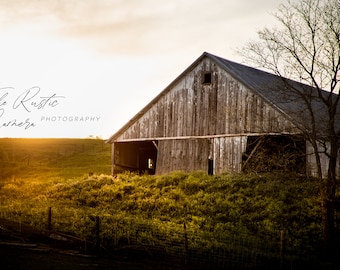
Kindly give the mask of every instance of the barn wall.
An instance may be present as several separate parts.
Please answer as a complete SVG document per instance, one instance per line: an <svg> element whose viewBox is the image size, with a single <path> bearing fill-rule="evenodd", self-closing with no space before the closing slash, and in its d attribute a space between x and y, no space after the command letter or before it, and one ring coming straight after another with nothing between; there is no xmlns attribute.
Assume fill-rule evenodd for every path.
<svg viewBox="0 0 340 270"><path fill-rule="evenodd" d="M261 133L298 132L294 125L272 106L222 69L213 61L205 57L199 64L174 84L163 92L161 96L134 122L116 139L117 143L124 140L131 141L135 139L170 138L158 140L158 149L156 174L168 173L174 170L192 171L197 170L208 171L208 157L213 160L213 173L234 172L240 172L242 164L242 154L246 151L247 137L241 134L248 133ZM212 78L211 83L203 83L203 77L206 72L211 72ZM181 139L182 136L206 136L212 134L212 138ZM233 134L232 137L215 136L221 134Z"/></svg>
<svg viewBox="0 0 340 270"><path fill-rule="evenodd" d="M224 134L234 134L256 132L296 132L294 126L275 109L235 79L209 59L206 58L182 79L155 102L151 108L147 111L120 136L117 140L140 138L172 137L181 136L194 136ZM207 84L201 83L204 72L212 71L212 84Z"/></svg>
<svg viewBox="0 0 340 270"><path fill-rule="evenodd" d="M226 172L237 172L235 173L241 172L242 168L242 154L246 151L247 141L247 136L243 136L239 137L231 137L213 138L213 150L214 170L214 174L218 174Z"/></svg>
<svg viewBox="0 0 340 270"><path fill-rule="evenodd" d="M158 142L158 154L157 159L156 174L161 174L166 173L177 170L180 170L188 172L198 170L208 171L208 160L210 149L210 141L207 139L180 139L178 140L163 140Z"/></svg>
<svg viewBox="0 0 340 270"><path fill-rule="evenodd" d="M187 139L163 140L158 142L158 152L156 172L158 174L166 173L174 170L193 171L200 170L208 172L208 159L213 159L213 170L214 174L226 172L241 172L242 167L242 154L246 151L247 140L247 136L228 137L205 139Z"/></svg>

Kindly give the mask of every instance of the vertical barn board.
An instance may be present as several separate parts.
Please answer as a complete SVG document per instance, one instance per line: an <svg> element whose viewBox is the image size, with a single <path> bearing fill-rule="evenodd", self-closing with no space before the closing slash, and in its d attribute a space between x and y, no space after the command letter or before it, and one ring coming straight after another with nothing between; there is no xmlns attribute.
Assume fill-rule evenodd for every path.
<svg viewBox="0 0 340 270"><path fill-rule="evenodd" d="M238 137L227 137L215 138L214 141L215 163L215 173L218 174L226 172L237 172L235 173L241 172L242 160L242 154L244 153L246 145L246 140L247 140L246 136L242 136Z"/></svg>
<svg viewBox="0 0 340 270"><path fill-rule="evenodd" d="M173 101L172 103L173 96L171 91L168 95L168 101L167 99L168 108L167 112L168 116L168 127L166 136L172 136L173 124Z"/></svg>
<svg viewBox="0 0 340 270"><path fill-rule="evenodd" d="M250 123L249 130L251 132L256 132L256 125L255 116L257 112L256 109L257 108L256 103L256 98L254 94L251 94L251 97L249 105L249 119Z"/></svg>
<svg viewBox="0 0 340 270"><path fill-rule="evenodd" d="M208 116L207 118L209 102L208 100L209 94L209 86L202 86L201 90L202 92L201 113L202 112L201 116L200 127L200 131L199 135L207 134L208 126Z"/></svg>
<svg viewBox="0 0 340 270"><path fill-rule="evenodd" d="M247 122L246 131L249 132L253 132L252 124L253 124L252 118L251 116L253 100L254 100L254 94L248 91L247 106Z"/></svg>
<svg viewBox="0 0 340 270"><path fill-rule="evenodd" d="M238 137L234 137L234 144L235 142L234 151L234 172L241 172L242 168L242 158L243 154L246 150L247 138L246 136L240 136Z"/></svg>
<svg viewBox="0 0 340 270"><path fill-rule="evenodd" d="M165 136L170 136L171 132L171 108L172 104L171 103L171 99L170 94L167 94L166 105L166 131Z"/></svg>
<svg viewBox="0 0 340 270"><path fill-rule="evenodd" d="M178 118L178 110L179 106L178 97L178 93L175 88L175 90L172 93L172 131L171 136L177 136L177 132Z"/></svg>
<svg viewBox="0 0 340 270"><path fill-rule="evenodd" d="M233 145L234 147L233 142L233 140L229 137L228 139L227 137L225 142L226 142L228 146L228 157L227 162L228 160L228 167L232 170L230 171L234 172L233 163L233 157L234 159L233 152L234 154Z"/></svg>
<svg viewBox="0 0 340 270"><path fill-rule="evenodd" d="M227 120L228 120L227 124L228 128L227 133L235 133L235 126L237 122L236 121L237 115L236 117L237 111L237 91L236 89L237 85L233 79L233 78L230 77L228 81L228 94L227 92L228 97L228 101L227 106L228 116Z"/></svg>
<svg viewBox="0 0 340 270"><path fill-rule="evenodd" d="M224 144L221 138L216 138L214 142L214 152L218 153L215 158L215 171L220 171L221 169L224 165L223 159L224 149Z"/></svg>
<svg viewBox="0 0 340 270"><path fill-rule="evenodd" d="M217 92L218 94L217 79L218 77L215 73L214 76L213 83L210 90L209 98L208 115L208 134L210 135L214 135L216 134L217 116L218 112L217 111Z"/></svg>
<svg viewBox="0 0 340 270"><path fill-rule="evenodd" d="M179 104L178 121L178 127L177 136L183 136L183 131L185 127L184 125L185 117L185 113L186 107L185 109L186 95L186 90L185 88L181 88L181 91L179 91Z"/></svg>
<svg viewBox="0 0 340 270"><path fill-rule="evenodd" d="M150 131L149 136L152 137L157 137L159 126L158 111L158 104L156 103L151 109L152 115L152 119L151 123L149 122L148 128Z"/></svg>
<svg viewBox="0 0 340 270"><path fill-rule="evenodd" d="M159 103L158 104L158 109L157 107L158 113L158 130L156 135L157 137L161 137L163 136L164 126L165 125L164 120L164 98L161 98Z"/></svg>
<svg viewBox="0 0 340 270"><path fill-rule="evenodd" d="M254 95L253 97L254 97L253 101L251 114L252 122L252 132L255 132L260 131L259 128L259 116L261 113L261 108L259 106L260 104L258 100L258 97Z"/></svg>
<svg viewBox="0 0 340 270"><path fill-rule="evenodd" d="M202 93L203 93L201 84L199 82L197 85L197 95L196 112L196 124L195 122L196 128L196 134L199 135L200 135L202 130L201 129L201 123L203 116L203 112L201 108L202 108L203 100Z"/></svg>
<svg viewBox="0 0 340 270"><path fill-rule="evenodd" d="M173 137L174 135L175 137L176 121L176 107L175 98L175 94L173 91L171 94L171 98L170 103L171 101L170 116L170 125L169 136Z"/></svg>
<svg viewBox="0 0 340 270"><path fill-rule="evenodd" d="M196 123L198 116L198 112L197 108L198 98L197 79L198 81L197 76L194 76L194 80L192 85L193 97L193 112L191 118L192 116L192 122L191 120L192 128L192 135L197 135L197 127Z"/></svg>
<svg viewBox="0 0 340 270"><path fill-rule="evenodd" d="M184 135L187 136L193 134L192 119L193 111L194 97L192 89L188 88L187 91L187 96L188 94L187 101L186 119L186 127Z"/></svg>
<svg viewBox="0 0 340 270"><path fill-rule="evenodd" d="M220 138L216 138L213 140L214 154L214 158L213 156L214 162L214 167L215 173L219 172L222 170L220 169L223 165L222 164L222 158L221 160L222 153L221 155L222 149L221 142Z"/></svg>
<svg viewBox="0 0 340 270"><path fill-rule="evenodd" d="M222 72L221 74L218 74L217 80L218 82L216 88L216 126L215 131L216 129L216 134L222 134L226 133L225 130L226 122L225 124L226 118L225 120L226 114L226 107L225 105L226 101L226 97L225 92L226 94L226 87L225 76Z"/></svg>
<svg viewBox="0 0 340 270"><path fill-rule="evenodd" d="M166 167L169 163L167 160L169 156L170 153L166 152L169 147L169 142L167 141L159 141L158 144L158 151L156 165L156 174L162 174L168 171L169 168Z"/></svg>
<svg viewBox="0 0 340 270"><path fill-rule="evenodd" d="M247 105L248 93L247 88L246 90L244 86L241 86L241 98L240 96L241 107L240 112L241 110L240 119L240 129L239 133L241 133L246 132L247 128L246 129L247 123Z"/></svg>
<svg viewBox="0 0 340 270"><path fill-rule="evenodd" d="M227 96L226 111L227 109L226 118L226 133L229 134L231 133L231 127L230 122L232 122L232 113L231 115L232 107L232 99L233 99L232 95L231 86L232 84L230 80L228 80L227 85Z"/></svg>
<svg viewBox="0 0 340 270"><path fill-rule="evenodd" d="M182 87L180 91L180 107L179 120L179 125L178 136L183 136L185 127L185 113L186 109L185 105L186 99L186 91L185 87L182 86Z"/></svg>
<svg viewBox="0 0 340 270"><path fill-rule="evenodd" d="M248 110L249 96L249 91L246 90L248 89L244 89L244 98L243 96L244 108L243 122L242 131L244 132L248 132L249 120Z"/></svg>
<svg viewBox="0 0 340 270"><path fill-rule="evenodd" d="M175 125L176 129L175 132L175 136L181 136L182 120L183 113L182 108L183 108L182 105L183 104L182 99L182 91L176 91L176 95L175 104L177 105L176 108L176 121Z"/></svg>
<svg viewBox="0 0 340 270"><path fill-rule="evenodd" d="M168 143L169 145L168 141L163 141L163 140L158 142L158 151L156 163L156 168L155 173L158 174L163 174L167 172L168 172L168 168L165 166L170 163L168 162L166 162L166 157L168 157L169 153L167 153Z"/></svg>
<svg viewBox="0 0 340 270"><path fill-rule="evenodd" d="M202 123L204 120L204 115L205 111L202 109L204 104L204 93L202 85L201 84L198 88L198 97L197 112L198 118L195 120L197 120L196 124L198 128L197 132L199 132L196 134L200 136L203 132L202 128L204 124Z"/></svg>
<svg viewBox="0 0 340 270"><path fill-rule="evenodd" d="M147 138L148 136L146 129L146 120L149 116L149 111L145 113L141 119L140 124L140 132L139 136L142 137Z"/></svg>
<svg viewBox="0 0 340 270"><path fill-rule="evenodd" d="M263 112L264 110L263 116L264 114L263 119L263 127L267 127L268 132L271 132L272 130L271 112L270 108L266 106L263 106Z"/></svg>
<svg viewBox="0 0 340 270"><path fill-rule="evenodd" d="M169 94L167 94L164 98L164 107L165 119L164 117L165 122L165 126L164 131L165 131L164 136L170 136L167 134L171 133L169 131L171 122L170 121L171 117L170 116L170 109Z"/></svg>
<svg viewBox="0 0 340 270"><path fill-rule="evenodd" d="M214 167L215 173L221 171L221 169L219 169L223 166L222 163L222 158L221 160L222 153L221 155L222 149L221 142L220 138L214 138L213 143L213 149L214 154L213 158L214 162Z"/></svg>
<svg viewBox="0 0 340 270"><path fill-rule="evenodd" d="M238 82L234 83L234 105L233 109L234 113L233 130L233 133L239 133L239 117L240 111L239 112L240 103L239 105L240 101L239 99L240 93L240 87Z"/></svg>

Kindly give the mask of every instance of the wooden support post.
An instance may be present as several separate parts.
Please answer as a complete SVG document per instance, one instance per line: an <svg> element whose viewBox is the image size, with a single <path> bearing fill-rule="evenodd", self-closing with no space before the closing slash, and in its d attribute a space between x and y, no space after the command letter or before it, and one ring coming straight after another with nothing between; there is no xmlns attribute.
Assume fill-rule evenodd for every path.
<svg viewBox="0 0 340 270"><path fill-rule="evenodd" d="M285 249L285 232L286 231L282 230L280 232L280 269L284 269L284 265Z"/></svg>
<svg viewBox="0 0 340 270"><path fill-rule="evenodd" d="M18 212L19 218L19 231L21 235L22 229L22 220L21 215L22 215L21 211Z"/></svg>
<svg viewBox="0 0 340 270"><path fill-rule="evenodd" d="M52 224L51 226L52 220L52 209L50 206L48 209L48 214L47 225L47 229L50 230L52 229Z"/></svg>
<svg viewBox="0 0 340 270"><path fill-rule="evenodd" d="M186 223L184 221L184 240L185 256L184 258L185 262L184 260L185 265L187 265L187 261L188 245L188 240L186 227Z"/></svg>

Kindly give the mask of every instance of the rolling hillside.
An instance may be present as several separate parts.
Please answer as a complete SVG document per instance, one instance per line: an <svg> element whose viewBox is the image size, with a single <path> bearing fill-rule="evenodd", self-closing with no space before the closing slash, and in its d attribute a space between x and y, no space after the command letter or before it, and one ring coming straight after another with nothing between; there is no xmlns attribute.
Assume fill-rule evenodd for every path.
<svg viewBox="0 0 340 270"><path fill-rule="evenodd" d="M28 139L4 138L0 140L0 179L15 178L49 178L53 177L70 178L80 176L88 173L101 174L110 174L111 168L111 150L110 145L106 144L103 140L97 139Z"/></svg>

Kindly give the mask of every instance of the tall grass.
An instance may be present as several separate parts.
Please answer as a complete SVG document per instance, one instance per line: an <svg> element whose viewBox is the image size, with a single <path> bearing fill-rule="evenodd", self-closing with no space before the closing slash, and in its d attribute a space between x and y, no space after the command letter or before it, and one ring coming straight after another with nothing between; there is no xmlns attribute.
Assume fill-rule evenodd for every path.
<svg viewBox="0 0 340 270"><path fill-rule="evenodd" d="M20 213L20 218L33 225L46 226L46 210L53 205L54 221L54 227L60 230L74 233L82 238L88 237L89 232L86 225L90 223L90 217L99 216L104 220L121 221L137 220L141 222L150 220L165 230L169 228L182 230L184 222L190 229L211 235L218 239L239 235L256 238L263 241L278 240L280 229L288 232L291 247L303 250L310 249L317 249L320 237L320 208L316 183L298 176L262 175L229 175L209 176L202 172L189 173L176 172L163 176L139 175L128 173L118 175L114 177L107 175L84 176L70 179L59 178L52 181L12 179L4 182L0 190L1 201L0 211L10 213L14 217ZM107 224L108 228L103 227L104 235L109 238L110 224Z"/></svg>

